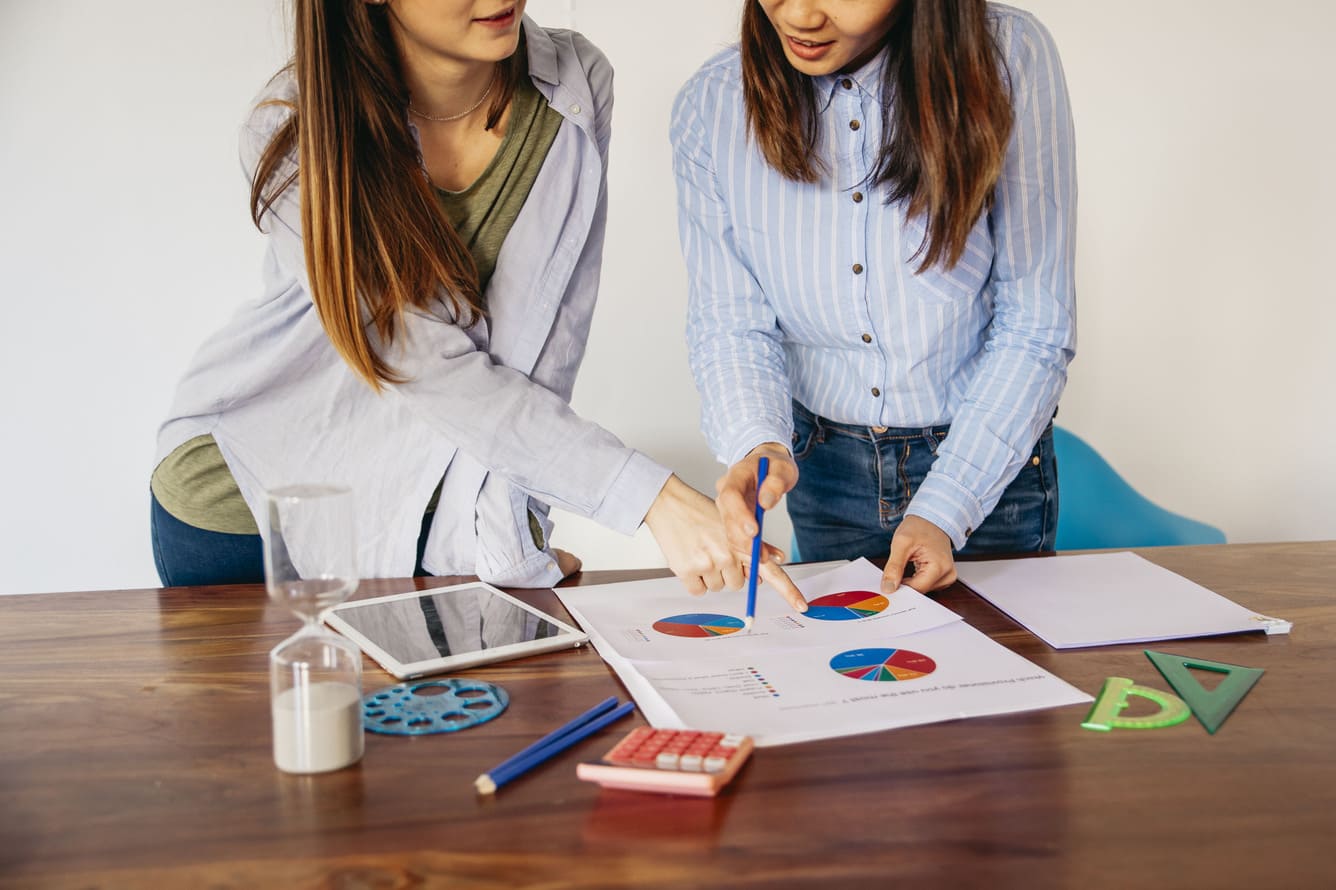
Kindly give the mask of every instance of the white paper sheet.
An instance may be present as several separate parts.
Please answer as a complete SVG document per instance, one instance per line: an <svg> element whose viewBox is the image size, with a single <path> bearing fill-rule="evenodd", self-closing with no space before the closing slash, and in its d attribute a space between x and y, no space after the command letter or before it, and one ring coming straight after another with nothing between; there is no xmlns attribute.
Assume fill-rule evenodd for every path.
<svg viewBox="0 0 1336 890"><path fill-rule="evenodd" d="M1290 623L1253 612L1185 578L1129 552L956 563L958 575L967 586L1056 649L1205 636L1246 631L1288 632Z"/></svg>
<svg viewBox="0 0 1336 890"><path fill-rule="evenodd" d="M875 646L824 646L697 662L638 664L637 668L682 725L750 734L761 747L942 721L1088 702L1091 697L1000 645L962 621L911 635L884 638ZM832 663L873 666L888 660L893 670L898 661L911 669L927 668L929 672L902 680L867 680L837 672Z"/></svg>
<svg viewBox="0 0 1336 890"><path fill-rule="evenodd" d="M722 616L741 614L745 605L739 593L690 600L672 579L557 590L558 595L632 694L646 719L655 727L727 730L752 735L759 746L854 734L923 723L1087 702L1090 697L970 628L956 614L906 587L890 596L881 612L865 607L866 617L780 625L792 613L774 591L758 590L757 627L718 636L678 637L652 629L665 616L711 611ZM809 600L842 591L877 591L881 572L862 560L832 570L809 575L801 568L793 577ZM868 606L866 596L851 600Z"/></svg>
<svg viewBox="0 0 1336 890"><path fill-rule="evenodd" d="M556 591L584 627L596 627L606 644L620 656L637 661L716 658L773 650L777 646L786 648L848 641L851 631L860 639L912 633L960 620L958 615L905 585L886 598L878 592L882 572L866 560L860 560L795 581L810 602L829 595L858 604L870 604L861 609L816 607L816 613L839 616L845 620L821 620L795 611L768 584L758 587L755 622L750 631L739 629L745 610L745 592L723 592L695 598L685 596L679 581L672 579L630 582ZM680 632L704 634L700 636L673 636L661 628L680 625ZM702 616L718 615L718 622Z"/></svg>

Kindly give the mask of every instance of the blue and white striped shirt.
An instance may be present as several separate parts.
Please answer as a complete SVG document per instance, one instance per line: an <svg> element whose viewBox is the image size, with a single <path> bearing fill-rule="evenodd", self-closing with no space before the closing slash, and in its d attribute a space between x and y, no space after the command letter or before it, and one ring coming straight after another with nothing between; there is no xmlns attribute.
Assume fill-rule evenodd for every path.
<svg viewBox="0 0 1336 890"><path fill-rule="evenodd" d="M1055 411L1075 348L1074 268L1076 185L1073 130L1064 78L1053 39L1031 14L990 4L990 16L1009 75L1014 115L1013 131L991 210L977 220L958 265L915 273L925 223L905 217L903 203L889 204L870 178L882 140L882 54L855 73L814 78L819 116L818 150L828 174L815 184L792 182L770 167L747 133L739 52L734 46L706 63L682 88L674 105L671 129L679 206L679 228L689 279L688 338L691 364L702 399L703 429L717 458L731 465L761 443L791 441L791 398L830 420L867 426L915 428L951 424L936 461L907 510L944 529L958 549L990 512L1027 457Z"/></svg>

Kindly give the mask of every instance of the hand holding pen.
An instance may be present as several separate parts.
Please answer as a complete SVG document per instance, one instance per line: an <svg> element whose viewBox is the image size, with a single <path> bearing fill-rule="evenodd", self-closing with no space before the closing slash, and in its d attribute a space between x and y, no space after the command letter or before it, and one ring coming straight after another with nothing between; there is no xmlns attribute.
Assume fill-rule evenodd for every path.
<svg viewBox="0 0 1336 890"><path fill-rule="evenodd" d="M775 443L768 443L755 449L745 458L732 466L717 484L716 506L723 521L729 545L737 553L752 557L752 551L759 546L754 575L759 581L771 584L797 612L806 612L807 604L801 593L781 567L785 555L779 549L760 541L762 511L772 509L797 480L798 470L788 449ZM762 479L760 467L762 457L766 459L767 471Z"/></svg>

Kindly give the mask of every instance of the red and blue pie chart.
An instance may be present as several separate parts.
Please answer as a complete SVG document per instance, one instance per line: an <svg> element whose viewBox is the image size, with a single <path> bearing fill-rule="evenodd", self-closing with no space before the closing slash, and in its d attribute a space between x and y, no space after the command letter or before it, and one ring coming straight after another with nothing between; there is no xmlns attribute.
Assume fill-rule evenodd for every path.
<svg viewBox="0 0 1336 890"><path fill-rule="evenodd" d="M852 679L877 682L910 680L925 676L935 671L936 663L928 656L906 649L881 648L844 651L830 660L830 667L839 674Z"/></svg>
<svg viewBox="0 0 1336 890"><path fill-rule="evenodd" d="M872 591L857 590L833 593L818 597L810 601L808 610L801 614L805 617L825 621L835 621L856 620L878 614L887 608L889 601L886 596Z"/></svg>
<svg viewBox="0 0 1336 890"><path fill-rule="evenodd" d="M743 629L745 625L742 619L732 616L708 613L691 613L667 617L654 622L653 629L666 635L690 638L704 638L728 635Z"/></svg>

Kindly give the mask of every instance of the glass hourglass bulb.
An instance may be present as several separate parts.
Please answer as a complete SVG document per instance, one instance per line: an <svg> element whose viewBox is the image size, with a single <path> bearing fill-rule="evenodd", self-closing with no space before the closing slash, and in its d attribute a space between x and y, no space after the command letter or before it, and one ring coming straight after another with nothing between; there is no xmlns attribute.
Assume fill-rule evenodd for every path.
<svg viewBox="0 0 1336 890"><path fill-rule="evenodd" d="M356 588L354 513L351 492L343 487L303 485L268 491L268 519L264 550L267 587L270 597L302 618L302 628L270 652L271 702L275 762L282 771L297 773L325 772L355 763L363 754L361 711L361 653L353 644L322 626L322 613L347 598Z"/></svg>

